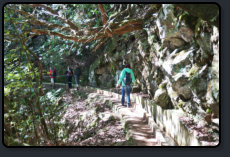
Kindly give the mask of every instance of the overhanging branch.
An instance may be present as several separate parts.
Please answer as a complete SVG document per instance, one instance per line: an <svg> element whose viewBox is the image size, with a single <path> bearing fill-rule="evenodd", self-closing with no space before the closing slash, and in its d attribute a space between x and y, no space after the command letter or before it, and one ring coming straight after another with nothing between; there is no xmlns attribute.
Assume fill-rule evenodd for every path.
<svg viewBox="0 0 230 157"><path fill-rule="evenodd" d="M49 12L46 12L55 17L56 17L63 22L67 24L73 29L77 31L78 31L78 27L69 20L67 19L65 19L60 16L59 15L58 13L51 8L43 4L29 4L29 6L36 7L41 7L47 10Z"/></svg>
<svg viewBox="0 0 230 157"><path fill-rule="evenodd" d="M105 10L103 6L103 4L98 4L99 7L102 15L102 20L103 18L102 22L103 20L103 24L104 26L107 22L107 15Z"/></svg>
<svg viewBox="0 0 230 157"><path fill-rule="evenodd" d="M94 47L94 51L98 49L109 38L114 36L116 33L116 35L120 35L144 28L143 27L143 19L134 19L118 20L117 18L121 19L121 13L116 14L116 15L109 18L108 17L104 8L102 4L98 4L102 17L103 26L95 27L84 28L84 27L80 28L76 27L71 21L60 16L59 15L56 11L46 5L42 4L25 4L28 6L35 8L39 7L43 8L43 12L49 15L51 15L55 17L65 23L69 25L69 27L63 26L60 24L52 23L41 19L37 19L36 15L31 14L25 11L20 10L16 8L15 11L21 14L26 20L28 22L32 25L31 26L28 31L32 33L32 35L36 34L37 35L51 35L59 37L63 39L70 40L80 43L90 43L90 42L98 40L95 49ZM124 12L123 10L122 13L128 13L129 11L127 8ZM35 26L46 26L44 27L40 27L41 29L35 29L39 27Z"/></svg>

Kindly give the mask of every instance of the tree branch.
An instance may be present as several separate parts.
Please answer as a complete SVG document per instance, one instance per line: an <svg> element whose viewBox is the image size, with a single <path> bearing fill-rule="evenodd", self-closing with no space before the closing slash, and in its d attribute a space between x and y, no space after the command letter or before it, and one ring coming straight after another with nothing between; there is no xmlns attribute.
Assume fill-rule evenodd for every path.
<svg viewBox="0 0 230 157"><path fill-rule="evenodd" d="M102 15L103 26L104 25L107 23L107 14L103 6L103 4L98 4L99 7Z"/></svg>
<svg viewBox="0 0 230 157"><path fill-rule="evenodd" d="M63 19L65 18L60 17L58 13L49 7L45 5L41 4L28 4L28 5L36 8L37 7L41 7L47 10L49 12L46 12L53 16L58 18L59 20L63 21L63 22L68 24L71 28L77 31L78 31L78 27L70 21L67 19Z"/></svg>
<svg viewBox="0 0 230 157"><path fill-rule="evenodd" d="M89 39L83 36L82 38L78 38L73 36L64 35L60 33L50 31L46 30L33 29L30 31L38 35L50 35L57 36L63 39L71 40L76 42L83 43L94 41L94 40L104 38L105 36L105 34L103 33L98 33L89 40Z"/></svg>
<svg viewBox="0 0 230 157"><path fill-rule="evenodd" d="M122 20L124 21L119 20L121 15L129 12L128 6L127 9L113 16L111 16L108 20L108 17L104 8L102 4L98 5L100 9L102 17L103 27L85 28L80 29L75 26L72 22L63 18L55 11L51 8L46 5L42 4L24 4L33 8L42 7L44 11L45 9L44 13L51 15L55 17L69 25L71 27L63 27L62 25L58 24L54 24L47 21L42 20L38 19L33 15L27 12L20 10L15 7L11 10L14 10L22 15L26 20L26 21L35 26L31 26L28 31L32 33L32 35L36 34L37 35L51 35L59 37L63 39L70 40L80 43L89 43L96 40L99 40L99 44L94 48L94 51L98 49L109 37L113 37L114 34L121 35L125 33L128 33L133 31L138 30L143 28L143 19L136 19ZM46 27L42 29L35 29L36 25L41 25ZM148 12L152 12L151 13L155 10L153 9ZM53 30L57 28L59 30ZM62 32L62 31L66 31L67 32ZM147 16L143 17L147 18Z"/></svg>
<svg viewBox="0 0 230 157"><path fill-rule="evenodd" d="M118 28L114 28L113 32L116 34L121 35L126 33L131 32L135 30L138 30L143 28L143 20L141 19L136 19L132 20L126 21L119 25Z"/></svg>
<svg viewBox="0 0 230 157"><path fill-rule="evenodd" d="M92 52L94 52L104 44L109 38L110 37L106 37L106 38L103 39L105 40L100 40L100 43L94 48Z"/></svg>
<svg viewBox="0 0 230 157"><path fill-rule="evenodd" d="M55 29L53 28L58 28L62 31L63 30L67 31L71 31L73 30L69 27L64 27L60 25L56 24L52 24L47 22L43 20L39 20L32 15L26 12L18 10L18 9L15 8L17 7L12 7L15 11L27 17L29 17L29 22L32 24L39 25L43 25L48 27L46 28Z"/></svg>
<svg viewBox="0 0 230 157"><path fill-rule="evenodd" d="M52 35L57 36L64 39L71 40L77 42L79 42L79 39L75 37L71 36L64 35L56 32L49 31L47 30L48 31L36 29L33 29L30 31L38 35Z"/></svg>

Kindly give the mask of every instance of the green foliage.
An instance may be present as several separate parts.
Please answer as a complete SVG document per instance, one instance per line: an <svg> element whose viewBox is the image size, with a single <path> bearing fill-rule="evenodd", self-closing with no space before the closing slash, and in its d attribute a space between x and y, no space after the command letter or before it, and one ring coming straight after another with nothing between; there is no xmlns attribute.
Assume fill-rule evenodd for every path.
<svg viewBox="0 0 230 157"><path fill-rule="evenodd" d="M200 34L202 23L203 25L203 21L200 17L197 21L197 23L195 27L195 37L196 37Z"/></svg>
<svg viewBox="0 0 230 157"><path fill-rule="evenodd" d="M206 113L210 114L211 112L212 111L208 108L206 111Z"/></svg>
<svg viewBox="0 0 230 157"><path fill-rule="evenodd" d="M117 119L112 115L111 115L108 120L109 121L115 121Z"/></svg>
<svg viewBox="0 0 230 157"><path fill-rule="evenodd" d="M39 143L35 137L34 127L35 128L40 125L40 121L39 116L37 112L36 103L38 102L39 94L39 86L35 85L34 82L38 81L38 68L34 67L34 65L26 61L20 62L21 56L19 55L27 52L23 52L15 53L11 51L4 54L4 100L9 100L4 102L4 126L7 128L4 133L5 135L5 145L13 145L17 143L22 145L31 144L35 145Z"/></svg>
<svg viewBox="0 0 230 157"><path fill-rule="evenodd" d="M134 140L131 138L129 138L126 142L125 146L126 145L127 146L133 146L134 144Z"/></svg>
<svg viewBox="0 0 230 157"><path fill-rule="evenodd" d="M100 122L101 118L99 117L98 117L90 124L89 128L93 128L97 127L99 122Z"/></svg>
<svg viewBox="0 0 230 157"><path fill-rule="evenodd" d="M166 85L168 84L164 83L162 84L160 84L158 88L161 89L166 88Z"/></svg>
<svg viewBox="0 0 230 157"><path fill-rule="evenodd" d="M80 98L82 100L88 99L86 98L88 97L87 93L79 91L80 90L74 90L73 92L74 96Z"/></svg>
<svg viewBox="0 0 230 157"><path fill-rule="evenodd" d="M34 129L40 122L39 117L36 111L35 105L38 101L37 97L39 97L39 89L40 87L37 83L35 86L34 82L39 82L38 76L39 78L38 68L33 64L32 57L24 48L19 41L20 41L20 38L15 38L16 40L12 42L5 40L4 51L4 101L4 119L4 125L5 129L4 134L4 141L6 145L10 145L18 143L17 145L26 145L26 143L37 144L38 140L35 138ZM5 30L11 33L14 27L12 26L9 30ZM12 33L17 34L17 30ZM9 17L8 15L4 17Z"/></svg>
<svg viewBox="0 0 230 157"><path fill-rule="evenodd" d="M112 62L110 63L111 71L112 75L115 76L116 74L116 68L114 64L116 63Z"/></svg>
<svg viewBox="0 0 230 157"><path fill-rule="evenodd" d="M184 102L182 101L180 101L177 105L182 108L184 107Z"/></svg>
<svg viewBox="0 0 230 157"><path fill-rule="evenodd" d="M48 43L43 46L44 42L41 37L37 42L38 47L34 46L29 51L26 46L33 45L33 41L28 40L24 45L25 39L27 34L21 32L28 30L28 24L23 24L20 16L12 12L7 6L4 10L4 32L7 36L4 39L4 106L4 141L6 145L40 145L44 144L46 137L53 141L59 141L58 137L63 139L65 134L61 133L60 129L64 128L57 120L60 115L57 115L58 111L66 105L60 107L56 104L60 104L60 100L59 96L63 93L63 90L52 91L46 95L42 97L41 86L39 83L40 79L39 67L37 62L35 56L43 57L43 53L42 53L49 44ZM42 124L42 119L47 121L51 118L54 125L48 125L48 135L45 136L46 129L43 128L46 123ZM10 37L14 35L14 39Z"/></svg>
<svg viewBox="0 0 230 157"><path fill-rule="evenodd" d="M62 94L64 93L64 89L60 88L56 90L52 90L48 92L43 96L40 98L41 104L44 110L43 111L44 118L48 120L49 121L48 124L50 125L49 130L50 134L50 138L54 141L59 142L57 141L62 141L63 144L66 140L68 136L67 131L65 127L65 123L63 123L62 124L61 119L65 113L65 109L70 105L68 104L66 104L60 103Z"/></svg>

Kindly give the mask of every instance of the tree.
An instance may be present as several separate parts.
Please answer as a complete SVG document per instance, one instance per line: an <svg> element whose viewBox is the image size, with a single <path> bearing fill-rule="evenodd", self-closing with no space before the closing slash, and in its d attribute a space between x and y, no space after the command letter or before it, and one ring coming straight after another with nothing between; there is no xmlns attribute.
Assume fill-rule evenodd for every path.
<svg viewBox="0 0 230 157"><path fill-rule="evenodd" d="M128 16L124 19L120 20L122 16L129 12L132 6L129 4L126 9L121 11L116 11L118 6L122 8L125 5L106 5L101 4L95 5L70 4L66 5L58 5L53 4L49 5L41 4L8 4L5 8L9 9L20 17L21 21L18 23L26 22L30 27L27 28L24 33L26 33L28 38L32 38L36 35L50 35L57 36L63 39L67 40L71 40L78 43L89 43L95 41L96 43L93 51L97 50L97 49L111 37L115 35L120 35L137 30L142 29L143 27L143 17L137 18L132 18ZM151 5L150 8L151 12L157 11L159 5ZM101 17L102 21L99 21L99 10L100 10ZM107 12L105 8L111 10ZM117 12L112 14L112 10ZM78 16L81 15L82 17ZM84 19L82 18L87 17Z"/></svg>

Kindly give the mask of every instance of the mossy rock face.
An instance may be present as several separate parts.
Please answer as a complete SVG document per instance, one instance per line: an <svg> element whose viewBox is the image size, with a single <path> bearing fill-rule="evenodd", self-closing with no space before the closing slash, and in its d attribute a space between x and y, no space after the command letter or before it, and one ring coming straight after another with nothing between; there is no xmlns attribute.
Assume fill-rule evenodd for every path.
<svg viewBox="0 0 230 157"><path fill-rule="evenodd" d="M211 113L212 113L214 118L218 118L217 117L219 118L219 103L214 103L210 105L210 107Z"/></svg>
<svg viewBox="0 0 230 157"><path fill-rule="evenodd" d="M212 92L213 98L217 101L215 102L219 103L219 80L212 80L212 88L211 86L212 90Z"/></svg>
<svg viewBox="0 0 230 157"><path fill-rule="evenodd" d="M195 76L197 76L195 75L199 72L199 68L195 63L190 70L189 73L189 77L191 78Z"/></svg>
<svg viewBox="0 0 230 157"><path fill-rule="evenodd" d="M165 38L170 37L174 34L175 34L176 30L175 27L176 29L176 22L177 20L175 16L174 15L174 5L170 4L164 4L163 3L162 8L159 12L159 14L157 20L157 26L159 30L159 34L161 39Z"/></svg>
<svg viewBox="0 0 230 157"><path fill-rule="evenodd" d="M205 98L204 96L206 95L208 86L208 82L207 78L209 70L208 66L206 65L201 68L202 69L198 68L196 65L194 66L190 69L189 74L190 75L189 78L191 88L193 91L198 97L200 99L201 99L203 102Z"/></svg>
<svg viewBox="0 0 230 157"><path fill-rule="evenodd" d="M161 89L166 89L167 84L168 83L164 81L164 82L161 83L158 88Z"/></svg>
<svg viewBox="0 0 230 157"><path fill-rule="evenodd" d="M101 57L97 59L93 62L93 65L92 63L89 70L90 72L93 71L98 67L99 67L99 66L101 63L101 58L103 57Z"/></svg>
<svg viewBox="0 0 230 157"><path fill-rule="evenodd" d="M184 21L187 26L188 26L193 30L195 30L195 28L199 19L198 17L192 16L190 15L186 12L185 12L181 15L179 16L181 17L179 17L181 21Z"/></svg>
<svg viewBox="0 0 230 157"><path fill-rule="evenodd" d="M206 100L207 104L206 107L209 107L214 115L216 116L214 117L219 117L219 87L218 89L219 85L219 81L218 81L214 79L215 80L210 80L208 84L206 96Z"/></svg>
<svg viewBox="0 0 230 157"><path fill-rule="evenodd" d="M172 64L173 70L173 72L174 74L182 72L185 73L183 72L187 72L187 71L186 67L189 66L191 66L191 63L190 58L192 58L193 52L193 50L186 51L184 50L180 52L179 52L173 60Z"/></svg>
<svg viewBox="0 0 230 157"><path fill-rule="evenodd" d="M116 121L116 117L115 117L112 115L111 115L108 120L109 121Z"/></svg>
<svg viewBox="0 0 230 157"><path fill-rule="evenodd" d="M190 100L192 96L192 92L190 87L191 85L189 83L188 78L184 75L180 73L178 74L174 77L175 81L172 83L172 87L174 91L176 91L179 96L182 100L186 101Z"/></svg>
<svg viewBox="0 0 230 157"><path fill-rule="evenodd" d="M161 85L160 84L162 81L164 77L163 72L159 69L157 69L156 74L157 74L156 77L156 81L157 85Z"/></svg>
<svg viewBox="0 0 230 157"><path fill-rule="evenodd" d="M202 32L199 37L199 38L196 39L196 41L200 46L202 50L206 53L211 53L212 52L211 39L211 35L208 33Z"/></svg>
<svg viewBox="0 0 230 157"><path fill-rule="evenodd" d="M154 99L154 100L157 104L158 105L165 109L169 107L170 99L166 90L164 89L159 89L155 92Z"/></svg>
<svg viewBox="0 0 230 157"><path fill-rule="evenodd" d="M170 98L173 106L176 107L178 107L178 101L179 97L176 91L173 90L171 86L168 85L167 87L167 91Z"/></svg>
<svg viewBox="0 0 230 157"><path fill-rule="evenodd" d="M175 50L173 49L179 48L185 45L185 41L183 39L175 37L171 37L169 38L164 40L162 46L164 49L166 47L170 49L171 50Z"/></svg>
<svg viewBox="0 0 230 157"><path fill-rule="evenodd" d="M192 88L193 88L195 93L196 93L199 98L202 98L204 95L205 97L205 95L207 91L207 80L202 78L194 78L192 81Z"/></svg>
<svg viewBox="0 0 230 157"><path fill-rule="evenodd" d="M183 108L185 104L185 102L181 101L177 104L178 107Z"/></svg>
<svg viewBox="0 0 230 157"><path fill-rule="evenodd" d="M97 119L96 119L91 123L90 128L92 128L96 127L101 119L99 118L101 117L97 117Z"/></svg>
<svg viewBox="0 0 230 157"><path fill-rule="evenodd" d="M95 111L98 115L99 112L104 112L104 107L101 105L96 105Z"/></svg>
<svg viewBox="0 0 230 157"><path fill-rule="evenodd" d="M190 114L195 115L197 114L197 104L193 102L189 101L191 102L186 102L184 105L184 110L186 110L186 112Z"/></svg>

